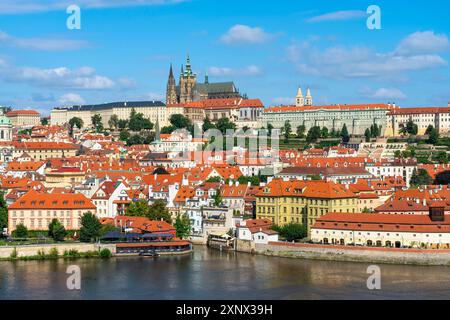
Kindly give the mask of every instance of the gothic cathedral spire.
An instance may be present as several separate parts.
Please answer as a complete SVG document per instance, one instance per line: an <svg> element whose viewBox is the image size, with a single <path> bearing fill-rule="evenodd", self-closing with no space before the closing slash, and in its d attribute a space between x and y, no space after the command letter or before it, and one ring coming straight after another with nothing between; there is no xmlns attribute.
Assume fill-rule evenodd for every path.
<svg viewBox="0 0 450 320"><path fill-rule="evenodd" d="M176 90L176 83L175 78L173 74L173 70L172 65L171 63L170 68L169 77L167 85L166 98L166 104L169 105L177 104L178 102Z"/></svg>

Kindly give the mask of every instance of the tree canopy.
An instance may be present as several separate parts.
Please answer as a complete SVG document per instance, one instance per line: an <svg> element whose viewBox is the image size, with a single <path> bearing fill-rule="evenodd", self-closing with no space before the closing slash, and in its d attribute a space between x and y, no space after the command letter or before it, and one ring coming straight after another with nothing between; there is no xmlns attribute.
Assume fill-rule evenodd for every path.
<svg viewBox="0 0 450 320"><path fill-rule="evenodd" d="M102 226L98 219L95 215L90 212L85 212L81 218L80 239L80 241L85 242L94 242L100 237L101 233L101 228Z"/></svg>
<svg viewBox="0 0 450 320"><path fill-rule="evenodd" d="M69 125L72 130L74 127L78 127L76 128L81 129L83 127L84 123L82 119L78 117L74 117L69 120Z"/></svg>
<svg viewBox="0 0 450 320"><path fill-rule="evenodd" d="M3 230L3 228L7 228L8 226L8 211L6 201L5 201L3 192L0 192L0 234Z"/></svg>
<svg viewBox="0 0 450 320"><path fill-rule="evenodd" d="M59 220L55 218L56 219L52 219L51 223L49 225L48 235L54 240L57 241L63 241L67 234L66 230Z"/></svg>
<svg viewBox="0 0 450 320"><path fill-rule="evenodd" d="M292 132L292 127L289 120L287 120L284 125L283 129L284 139L285 142L288 142L291 134Z"/></svg>
<svg viewBox="0 0 450 320"><path fill-rule="evenodd" d="M307 230L306 226L299 224L293 223L291 223L283 226L279 226L273 225L272 229L278 232L280 236L290 242L296 240L300 240L307 237Z"/></svg>
<svg viewBox="0 0 450 320"><path fill-rule="evenodd" d="M187 238L190 234L191 230L191 223L189 217L185 214L182 215L178 213L174 226L176 230L177 237L183 239Z"/></svg>
<svg viewBox="0 0 450 320"><path fill-rule="evenodd" d="M226 135L226 131L230 129L233 130L237 129L236 128L236 125L232 122L231 122L229 118L222 118L218 120L216 126L218 130L222 132L223 135Z"/></svg>
<svg viewBox="0 0 450 320"><path fill-rule="evenodd" d="M306 137L306 141L308 144L311 143L317 142L321 135L321 131L320 127L316 126L310 128Z"/></svg>
<svg viewBox="0 0 450 320"><path fill-rule="evenodd" d="M411 179L410 184L416 186L426 185L430 185L433 183L433 179L432 178L425 169L414 169Z"/></svg>
<svg viewBox="0 0 450 320"><path fill-rule="evenodd" d="M137 113L134 108L133 108L130 114L130 118L128 124L128 128L132 131L138 132L144 130L151 130L154 128L154 124L141 113Z"/></svg>
<svg viewBox="0 0 450 320"><path fill-rule="evenodd" d="M99 132L103 131L104 127L103 128L102 118L100 114L95 114L95 115L91 117L91 120L93 125L97 132Z"/></svg>
<svg viewBox="0 0 450 320"><path fill-rule="evenodd" d="M158 199L154 201L153 205L149 205L146 201L139 201L131 203L126 212L126 216L140 216L149 218L151 220L162 220L172 224L172 220L169 210L168 212L166 201Z"/></svg>

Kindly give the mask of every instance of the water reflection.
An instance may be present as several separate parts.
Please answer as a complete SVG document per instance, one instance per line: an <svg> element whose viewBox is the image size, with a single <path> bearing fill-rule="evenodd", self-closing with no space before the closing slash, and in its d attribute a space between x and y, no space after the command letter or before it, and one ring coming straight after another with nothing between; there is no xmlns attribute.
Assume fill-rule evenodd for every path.
<svg viewBox="0 0 450 320"><path fill-rule="evenodd" d="M450 299L450 272L448 267L428 267L393 265L381 265L382 281L382 291L369 291L366 286L368 264L279 258L245 254L221 252L196 246L194 252L187 256L150 258L129 257L106 260L78 260L0 262L0 299L405 299L409 298L432 299ZM66 270L71 263L79 265L82 272L82 289L73 291L67 289L66 284L67 277Z"/></svg>

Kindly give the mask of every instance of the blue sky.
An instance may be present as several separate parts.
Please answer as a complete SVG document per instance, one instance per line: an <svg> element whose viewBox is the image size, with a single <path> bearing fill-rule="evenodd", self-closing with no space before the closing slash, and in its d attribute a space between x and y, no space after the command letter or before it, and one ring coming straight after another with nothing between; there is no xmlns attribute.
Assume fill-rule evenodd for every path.
<svg viewBox="0 0 450 320"><path fill-rule="evenodd" d="M194 70L202 80L207 69L212 82L234 80L239 89L250 97L261 98L267 106L293 102L298 86L311 87L315 104L395 102L403 107L424 106L446 106L450 99L450 70L448 64L450 57L450 27L447 16L450 6L448 1L431 0L423 1L335 1L317 0L313 1L197 0L2 0L0 4L0 104L17 108L35 108L46 114L53 107L67 104L108 102L126 100L164 100L169 66L173 62L176 77L189 52ZM81 7L81 30L68 30L66 7L73 2ZM369 30L366 25L368 6L375 4L381 8L381 30Z"/></svg>

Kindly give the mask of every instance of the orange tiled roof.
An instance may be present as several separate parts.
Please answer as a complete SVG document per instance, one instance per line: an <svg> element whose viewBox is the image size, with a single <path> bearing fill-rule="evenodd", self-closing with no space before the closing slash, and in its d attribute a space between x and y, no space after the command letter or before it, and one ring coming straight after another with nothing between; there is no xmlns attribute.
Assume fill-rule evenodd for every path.
<svg viewBox="0 0 450 320"><path fill-rule="evenodd" d="M444 216L445 220L442 222L432 222L428 215L395 215L377 214L355 213L328 213L317 219L316 222L312 228L319 229L355 230L368 231L407 232L420 233L418 232L439 233L446 233L450 232L450 216Z"/></svg>
<svg viewBox="0 0 450 320"><path fill-rule="evenodd" d="M269 113L292 112L299 112L311 110L362 110L379 109L383 109L390 110L392 107L386 104L361 104L357 105L335 105L313 106L305 106L301 107L293 106L285 106L273 107L265 109L263 113Z"/></svg>
<svg viewBox="0 0 450 320"><path fill-rule="evenodd" d="M34 110L14 110L9 112L5 115L8 117L16 116L21 115L29 115L40 116L40 113Z"/></svg>
<svg viewBox="0 0 450 320"><path fill-rule="evenodd" d="M64 193L60 194L54 193L49 194L47 193L39 193L33 190L32 190L27 193L18 199L17 201L10 205L9 209L37 209L35 210L44 209L63 209L86 210L95 210L96 206L87 198L82 194L68 193Z"/></svg>

